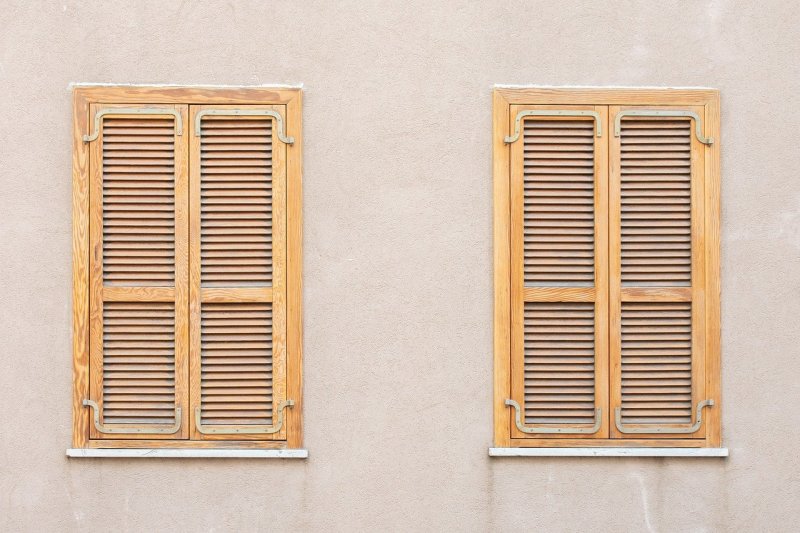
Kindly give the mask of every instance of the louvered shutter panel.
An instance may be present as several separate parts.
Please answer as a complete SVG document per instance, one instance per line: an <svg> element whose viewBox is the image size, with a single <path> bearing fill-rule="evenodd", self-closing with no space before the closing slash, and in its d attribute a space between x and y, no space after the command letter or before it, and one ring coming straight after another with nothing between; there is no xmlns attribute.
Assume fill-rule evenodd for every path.
<svg viewBox="0 0 800 533"><path fill-rule="evenodd" d="M519 405L519 425L512 425L512 437L607 438L607 269L606 176L607 132L603 132L606 114L605 107L579 107L511 106L513 131L515 117L520 116L519 137L507 139L511 147L511 349L511 375L512 397L508 403L515 411Z"/></svg>
<svg viewBox="0 0 800 533"><path fill-rule="evenodd" d="M692 431L705 398L704 347L704 261L703 237L704 147L695 131L704 108L652 108L612 107L609 114L617 124L611 143L610 207L611 307L610 355L612 362L612 406L615 417L612 436L634 438L651 436L704 438L705 427Z"/></svg>
<svg viewBox="0 0 800 533"><path fill-rule="evenodd" d="M192 227L191 257L192 347L192 368L193 439L284 439L283 409L286 398L286 196L286 145L280 137L285 106L192 106L192 189L191 193Z"/></svg>
<svg viewBox="0 0 800 533"><path fill-rule="evenodd" d="M124 438L170 439L188 437L188 425L181 420L188 412L188 205L187 136L184 127L187 117L187 106L160 105L156 107L93 105L90 112L98 137L84 141L90 143L90 397L83 403L94 410L97 422L91 429L90 437L95 439Z"/></svg>

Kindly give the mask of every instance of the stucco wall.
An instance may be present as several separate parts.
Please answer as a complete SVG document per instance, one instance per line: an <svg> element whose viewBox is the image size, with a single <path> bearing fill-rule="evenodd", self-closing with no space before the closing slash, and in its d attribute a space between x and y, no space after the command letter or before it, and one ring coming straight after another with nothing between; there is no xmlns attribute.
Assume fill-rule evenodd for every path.
<svg viewBox="0 0 800 533"><path fill-rule="evenodd" d="M482 3L466 1L330 2L14 1L0 1L0 411L0 530L43 531L173 530L341 530L512 531L517 530L792 531L800 511L797 408L800 401L800 179L797 170L800 117L800 10L793 1L663 1ZM133 83L237 84L304 83L305 443L311 454L307 461L66 459L71 427L70 252L71 190L70 81ZM722 93L723 431L730 459L499 459L486 456L492 439L491 89L494 83L718 87Z"/></svg>

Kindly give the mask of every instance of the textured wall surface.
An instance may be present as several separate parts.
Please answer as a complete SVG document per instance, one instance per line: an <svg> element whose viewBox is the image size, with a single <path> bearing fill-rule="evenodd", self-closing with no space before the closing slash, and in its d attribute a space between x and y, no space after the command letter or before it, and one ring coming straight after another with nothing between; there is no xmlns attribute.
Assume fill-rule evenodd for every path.
<svg viewBox="0 0 800 533"><path fill-rule="evenodd" d="M513 531L523 529L557 531L793 531L800 513L800 424L796 423L800 396L800 181L797 168L800 122L800 7L789 1L543 1L514 3L458 1L353 2L25 1L0 1L0 286L0 530L9 531L251 531ZM304 83L305 411L307 461L66 459L71 427L71 195L70 82L225 84ZM722 91L723 437L730 459L488 458L492 435L491 90L494 83L569 85L712 86Z"/></svg>

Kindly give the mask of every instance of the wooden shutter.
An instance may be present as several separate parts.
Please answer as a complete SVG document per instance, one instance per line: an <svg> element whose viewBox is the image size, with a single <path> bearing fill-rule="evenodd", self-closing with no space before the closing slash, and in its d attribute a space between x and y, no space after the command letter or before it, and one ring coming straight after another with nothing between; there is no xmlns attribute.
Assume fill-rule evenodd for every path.
<svg viewBox="0 0 800 533"><path fill-rule="evenodd" d="M607 258L605 252L607 240L607 133L606 108L589 106L511 106L511 130L520 133L509 138L511 169L510 195L511 225L511 400L520 406L519 422L526 430L512 424L512 437L607 438Z"/></svg>
<svg viewBox="0 0 800 533"><path fill-rule="evenodd" d="M90 144L90 396L85 403L87 408L96 405L98 424L92 426L90 436L95 439L126 438L171 439L188 437L188 424L183 420L188 414L188 239L187 106L161 105L150 107L131 105L119 106L93 104L90 112L97 137L84 140Z"/></svg>
<svg viewBox="0 0 800 533"><path fill-rule="evenodd" d="M676 437L705 438L706 427L687 433L697 419L700 402L705 401L705 335L704 146L695 130L702 127L703 107L615 107L610 107L610 117L618 123L610 148L611 169L610 178L610 314L611 395L615 418L611 436L623 438Z"/></svg>
<svg viewBox="0 0 800 533"><path fill-rule="evenodd" d="M191 115L191 300L192 406L192 435L198 439L286 439L286 431L281 426L286 390L286 145L280 137L285 106L192 106Z"/></svg>

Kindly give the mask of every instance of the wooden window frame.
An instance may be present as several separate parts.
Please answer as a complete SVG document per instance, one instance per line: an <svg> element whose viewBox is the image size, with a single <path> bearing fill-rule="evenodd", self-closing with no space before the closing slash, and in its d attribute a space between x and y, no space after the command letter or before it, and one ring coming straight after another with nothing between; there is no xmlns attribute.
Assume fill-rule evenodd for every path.
<svg viewBox="0 0 800 533"><path fill-rule="evenodd" d="M494 390L493 398L494 442L496 447L692 447L717 448L721 445L720 267L720 92L713 89L562 88L498 88L493 91L493 185L494 211L493 215L494 311ZM701 106L705 135L714 139L714 145L705 148L704 169L703 225L705 272L704 294L705 308L705 397L715 401L715 407L704 412L705 438L699 439L661 438L649 435L645 438L604 439L596 438L562 438L558 439L514 438L513 413L504 401L511 396L511 218L511 151L504 138L514 133L514 118L511 112L514 105L617 106ZM603 123L604 135L613 135L613 124ZM604 417L613 424L613 413L603 413ZM608 121L614 121L609 113Z"/></svg>
<svg viewBox="0 0 800 533"><path fill-rule="evenodd" d="M273 88L267 87L239 88L129 86L76 86L73 91L73 239L73 311L73 425L72 448L137 448L302 449L302 212L302 91L298 88ZM278 105L285 106L285 133L296 140L286 148L286 341L287 397L295 400L294 408L285 410L285 440L168 440L152 439L122 440L90 438L91 412L82 403L89 395L90 382L89 365L90 306L89 301L90 149L90 143L83 142L83 135L88 133L93 124L90 110L91 104ZM184 124L186 130L194 125Z"/></svg>

